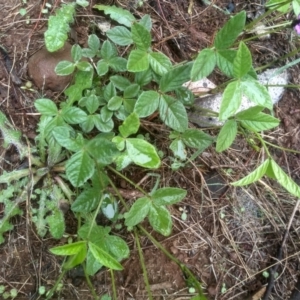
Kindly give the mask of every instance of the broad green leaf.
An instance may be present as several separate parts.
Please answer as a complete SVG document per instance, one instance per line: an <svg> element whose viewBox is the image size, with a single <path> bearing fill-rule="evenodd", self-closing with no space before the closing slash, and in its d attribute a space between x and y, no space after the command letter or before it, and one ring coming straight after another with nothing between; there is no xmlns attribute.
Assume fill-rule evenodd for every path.
<svg viewBox="0 0 300 300"><path fill-rule="evenodd" d="M142 93L137 100L134 107L134 111L137 113L140 118L144 118L149 116L155 112L158 108L159 100L159 95L157 92L153 91L145 91L147 92L142 92Z"/></svg>
<svg viewBox="0 0 300 300"><path fill-rule="evenodd" d="M236 114L236 118L239 120L246 120L250 119L255 115L256 115L261 112L264 108L263 106L253 106Z"/></svg>
<svg viewBox="0 0 300 300"><path fill-rule="evenodd" d="M152 22L150 16L151 15L143 15L143 16L139 22L139 24L140 24L144 27L150 32L152 27Z"/></svg>
<svg viewBox="0 0 300 300"><path fill-rule="evenodd" d="M85 120L87 115L86 112L77 107L64 107L61 111L61 115L66 122L70 124L79 124Z"/></svg>
<svg viewBox="0 0 300 300"><path fill-rule="evenodd" d="M74 62L76 62L80 61L80 60L82 57L82 51L81 47L77 44L76 44L72 46L71 51L71 56Z"/></svg>
<svg viewBox="0 0 300 300"><path fill-rule="evenodd" d="M164 74L159 82L159 87L161 91L165 93L171 91L172 91L182 86L183 83L187 82L190 78L190 74L192 66L192 65L193 64L189 63L178 67L176 67L170 70L166 73Z"/></svg>
<svg viewBox="0 0 300 300"><path fill-rule="evenodd" d="M121 264L107 252L102 249L93 243L89 241L88 245L91 252L97 261L103 265L111 269L116 270L122 270L123 268Z"/></svg>
<svg viewBox="0 0 300 300"><path fill-rule="evenodd" d="M148 214L151 205L151 201L150 199L146 197L142 197L142 198L137 199L131 207L129 211L124 214L125 221L125 225L128 227L132 227L142 222Z"/></svg>
<svg viewBox="0 0 300 300"><path fill-rule="evenodd" d="M119 155L119 152L115 144L111 141L102 137L96 136L98 137L95 137L87 143L87 148L86 148L88 152L96 161L102 165L108 165L112 163L117 155Z"/></svg>
<svg viewBox="0 0 300 300"><path fill-rule="evenodd" d="M293 181L291 177L286 174L282 169L275 161L271 159L270 162L270 166L271 166L276 179L278 182L280 184L290 193L298 198L300 197L300 187Z"/></svg>
<svg viewBox="0 0 300 300"><path fill-rule="evenodd" d="M56 255L64 255L62 256L74 255L80 252L84 248L86 248L86 242L84 241L81 241L77 242L60 246L59 246L52 248L49 249L50 252Z"/></svg>
<svg viewBox="0 0 300 300"><path fill-rule="evenodd" d="M216 63L216 54L214 50L209 48L208 48L201 50L197 57L193 65L191 72L191 79L194 81L199 80L206 77L211 74L211 73L215 67Z"/></svg>
<svg viewBox="0 0 300 300"><path fill-rule="evenodd" d="M95 121L95 115L88 115L85 121L80 124L81 130L82 128L83 132L87 133L91 131L94 128L95 124L94 119Z"/></svg>
<svg viewBox="0 0 300 300"><path fill-rule="evenodd" d="M187 156L185 155L187 154L186 151L185 146L182 140L180 139L175 139L170 145L169 147L172 151L175 157L176 157L182 160L186 160Z"/></svg>
<svg viewBox="0 0 300 300"><path fill-rule="evenodd" d="M128 151L125 151L123 152L116 158L115 163L118 171L122 170L132 163L132 161L127 152Z"/></svg>
<svg viewBox="0 0 300 300"><path fill-rule="evenodd" d="M43 99L39 99L35 100L34 105L38 112L39 112L43 115L49 116L53 116L57 115L58 111L58 110L55 103L51 100L50 99L42 98Z"/></svg>
<svg viewBox="0 0 300 300"><path fill-rule="evenodd" d="M230 83L229 83L225 89L223 95L220 110L219 117L220 121L228 119L231 116L237 111L241 104L242 98L242 94L241 85L240 81L235 81Z"/></svg>
<svg viewBox="0 0 300 300"><path fill-rule="evenodd" d="M103 266L100 262L98 262L90 250L87 251L86 262L86 271L88 275L92 276L96 274Z"/></svg>
<svg viewBox="0 0 300 300"><path fill-rule="evenodd" d="M108 101L107 108L112 111L118 110L122 104L123 100L124 99L118 96L115 96L113 97Z"/></svg>
<svg viewBox="0 0 300 300"><path fill-rule="evenodd" d="M285 14L286 13L287 13L290 8L290 1L288 4L286 0L271 0L266 3L266 6L269 8L275 9L273 8L276 7L278 8L276 10ZM292 1L293 4L296 1Z"/></svg>
<svg viewBox="0 0 300 300"><path fill-rule="evenodd" d="M66 166L66 173L67 177L70 181L73 186L76 187L82 186L93 174L94 172L94 162L90 156L84 151L80 151L71 156L71 158L67 161Z"/></svg>
<svg viewBox="0 0 300 300"><path fill-rule="evenodd" d="M137 165L147 168L155 169L159 167L161 162L156 150L153 145L144 140L136 138L136 139L132 138L128 138L127 140L126 138L126 145L127 153L131 160Z"/></svg>
<svg viewBox="0 0 300 300"><path fill-rule="evenodd" d="M61 61L56 65L55 69L55 73L58 75L63 76L69 75L73 73L75 69L75 64L71 62L67 61L63 60L65 61Z"/></svg>
<svg viewBox="0 0 300 300"><path fill-rule="evenodd" d="M198 149L202 149L202 151L204 150L211 145L214 139L209 135L203 132L202 130L198 129L187 129L187 130L183 132L182 137L183 142L189 147Z"/></svg>
<svg viewBox="0 0 300 300"><path fill-rule="evenodd" d="M108 71L109 70L107 62L103 60L99 60L97 63L96 68L97 73L100 77L101 76L105 75Z"/></svg>
<svg viewBox="0 0 300 300"><path fill-rule="evenodd" d="M126 88L124 91L124 98L134 98L138 95L140 88L140 86L138 84L134 83L127 87Z"/></svg>
<svg viewBox="0 0 300 300"><path fill-rule="evenodd" d="M49 230L54 239L58 239L62 238L62 237L65 232L65 222L63 212L57 209L51 212L53 213L45 218L49 226Z"/></svg>
<svg viewBox="0 0 300 300"><path fill-rule="evenodd" d="M128 258L130 253L129 247L128 246L126 242L121 238L117 236L113 235L109 235L105 240L105 242L109 248L109 252L119 261L125 258Z"/></svg>
<svg viewBox="0 0 300 300"><path fill-rule="evenodd" d="M132 39L136 45L137 49L139 49L143 51L147 51L149 48L151 44L151 37L150 33L145 27L138 23L134 23L131 28Z"/></svg>
<svg viewBox="0 0 300 300"><path fill-rule="evenodd" d="M99 203L101 196L101 192L96 188L87 188L83 190L83 191L75 200L72 204L71 208L73 212L89 213L96 209L96 208Z"/></svg>
<svg viewBox="0 0 300 300"><path fill-rule="evenodd" d="M140 121L138 116L135 112L131 114L126 118L121 126L119 126L119 131L124 138L125 138L133 134L137 133L138 130L140 125Z"/></svg>
<svg viewBox="0 0 300 300"><path fill-rule="evenodd" d="M78 139L71 137L71 130L69 127L63 126L56 126L52 131L52 133L56 141L63 147L64 147L69 150L75 152L79 151L82 147L83 146L80 140L82 140L80 138Z"/></svg>
<svg viewBox="0 0 300 300"><path fill-rule="evenodd" d="M119 72L125 72L127 69L127 60L125 58L119 57L114 57L109 59L108 64L114 71Z"/></svg>
<svg viewBox="0 0 300 300"><path fill-rule="evenodd" d="M84 97L80 99L79 104L81 106L85 106L90 114L91 114L95 113L98 108L99 108L100 104L99 98L94 94L92 94L87 97Z"/></svg>
<svg viewBox="0 0 300 300"><path fill-rule="evenodd" d="M107 121L108 123L109 119L110 121L113 115L113 111L111 109L110 111L107 105L106 105L102 107L101 110L100 114L101 116L102 121L106 123Z"/></svg>
<svg viewBox="0 0 300 300"><path fill-rule="evenodd" d="M183 104L179 101L167 95L162 95L160 98L159 107L159 111L161 120L168 126L173 129L180 132L184 132L188 127L188 119L186 110Z"/></svg>
<svg viewBox="0 0 300 300"><path fill-rule="evenodd" d="M105 100L108 101L114 96L117 94L114 84L111 82L110 82L105 86L103 95Z"/></svg>
<svg viewBox="0 0 300 300"><path fill-rule="evenodd" d="M158 52L151 52L149 55L149 59L150 65L154 72L161 76L168 72L171 69L172 65L171 61L170 60L167 56L162 53Z"/></svg>
<svg viewBox="0 0 300 300"><path fill-rule="evenodd" d="M187 191L183 189L179 188L167 187L165 188L161 188L157 190L152 194L152 198L153 202L156 206L167 205L169 205L177 203L184 199L186 197Z"/></svg>
<svg viewBox="0 0 300 300"><path fill-rule="evenodd" d="M101 115L95 115L94 118L94 123L97 129L101 132L109 132L113 129L114 125L114 123L112 119L111 119L106 122L103 121Z"/></svg>
<svg viewBox="0 0 300 300"><path fill-rule="evenodd" d="M216 52L217 54L217 65L220 70L227 76L229 77L233 77L233 63L237 52L236 50L228 49L223 49L225 50L220 50Z"/></svg>
<svg viewBox="0 0 300 300"><path fill-rule="evenodd" d="M248 120L242 119L241 122L242 126L251 130L255 131L259 131L268 130L278 126L280 122L278 119L270 115L261 112L257 114L250 117L248 117Z"/></svg>
<svg viewBox="0 0 300 300"><path fill-rule="evenodd" d="M221 152L229 148L235 139L235 138L237 134L237 122L234 120L228 120L226 122L221 129L217 139L216 147L216 151L219 152Z"/></svg>
<svg viewBox="0 0 300 300"><path fill-rule="evenodd" d="M233 18L229 19L229 20L217 34L214 42L214 46L219 50L220 49L225 49L231 46L243 30L245 25L246 17L246 12L244 11L239 12L241 13L236 14Z"/></svg>
<svg viewBox="0 0 300 300"><path fill-rule="evenodd" d="M90 36L89 34L88 41L88 45L91 50L96 54L97 52L100 48L100 41L97 35L93 34L91 34Z"/></svg>
<svg viewBox="0 0 300 300"><path fill-rule="evenodd" d="M131 27L132 23L136 20L134 16L128 11L130 10L125 10L121 8L116 7L115 5L111 6L101 5L94 5L94 8L104 11L105 14L109 14L111 19L115 20L117 22L128 27Z"/></svg>
<svg viewBox="0 0 300 300"><path fill-rule="evenodd" d="M148 53L139 49L135 49L137 50L132 50L129 55L127 66L128 71L133 72L139 72L147 70L149 67L149 62Z"/></svg>
<svg viewBox="0 0 300 300"><path fill-rule="evenodd" d="M236 79L237 78L241 78L249 72L252 65L252 60L251 53L247 46L246 46L244 42L240 42L238 50L234 60L233 67L233 73Z"/></svg>
<svg viewBox="0 0 300 300"><path fill-rule="evenodd" d="M247 185L256 181L257 181L263 177L261 176L264 176L268 168L270 163L270 159L267 159L256 169L245 177L239 180L232 183L233 186L242 186Z"/></svg>
<svg viewBox="0 0 300 300"><path fill-rule="evenodd" d="M183 86L175 90L176 96L178 100L182 102L185 106L191 106L193 105L195 101L195 97L191 90L190 90L186 87Z"/></svg>
<svg viewBox="0 0 300 300"><path fill-rule="evenodd" d="M161 206L151 205L150 207L149 214L148 218L151 226L152 226L154 230L162 234L162 235L167 236L171 234L172 226L172 221L170 213L166 207L165 206Z"/></svg>
<svg viewBox="0 0 300 300"><path fill-rule="evenodd" d="M125 138L124 138L120 136L115 136L112 140L112 141L116 146L119 151L123 151L125 147Z"/></svg>
<svg viewBox="0 0 300 300"><path fill-rule="evenodd" d="M93 67L89 62L85 61L81 61L77 63L76 62L76 66L78 70L86 72L89 72L93 70Z"/></svg>
<svg viewBox="0 0 300 300"><path fill-rule="evenodd" d="M86 247L85 247L81 249L81 251L74 255L68 258L66 262L63 264L63 268L66 270L69 270L82 263L86 259L87 251Z"/></svg>
<svg viewBox="0 0 300 300"><path fill-rule="evenodd" d="M67 97L68 95L68 101L66 101L70 104L75 103L73 102L78 101L82 98L82 94L84 90L90 88L92 85L93 74L93 70L89 71L91 72L77 71L75 77L75 83L67 88L64 93Z"/></svg>
<svg viewBox="0 0 300 300"><path fill-rule="evenodd" d="M249 80L249 79L245 81L241 81L241 83L240 87L242 91L243 94L251 101L257 105L266 107L270 109L271 110L273 106L272 100L270 95L266 87L260 84L258 81L254 80Z"/></svg>
<svg viewBox="0 0 300 300"><path fill-rule="evenodd" d="M122 76L116 75L110 77L110 80L116 88L122 91L124 91L127 87L131 85L131 82L126 78Z"/></svg>
<svg viewBox="0 0 300 300"><path fill-rule="evenodd" d="M133 43L133 41L131 33L126 27L122 26L115 26L115 27L107 31L106 34L114 43L121 46L125 46L129 45Z"/></svg>
<svg viewBox="0 0 300 300"><path fill-rule="evenodd" d="M106 60L106 61L113 57L116 57L118 53L117 52L116 46L113 45L110 41L106 40L102 45L100 53L101 53L102 58Z"/></svg>
<svg viewBox="0 0 300 300"><path fill-rule="evenodd" d="M140 85L141 87L146 85L151 82L152 78L152 71L150 68L145 71L135 73L135 78L134 82Z"/></svg>

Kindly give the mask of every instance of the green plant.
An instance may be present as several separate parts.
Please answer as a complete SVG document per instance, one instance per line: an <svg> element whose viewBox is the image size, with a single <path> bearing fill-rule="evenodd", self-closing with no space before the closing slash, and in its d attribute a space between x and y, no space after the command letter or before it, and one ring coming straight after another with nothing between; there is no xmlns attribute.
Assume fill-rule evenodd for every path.
<svg viewBox="0 0 300 300"><path fill-rule="evenodd" d="M133 230L139 250L141 254L136 226L159 248L178 264L186 276L189 287L195 288L198 295L192 299L205 300L200 284L186 267L168 253L140 224L147 218L154 230L166 236L171 233L172 221L168 206L181 201L187 195L185 190L172 187L159 187L159 177L154 186L144 190L120 172L132 164L147 170L161 168L161 158L165 156L151 135L147 136L141 128L144 118L157 114L161 122L169 131L169 148L173 155L173 170L186 165L215 141L217 151L223 151L231 145L238 133L250 135L260 142L268 156L267 160L249 175L233 184L238 185L250 184L264 175L274 178L291 193L299 197L299 188L280 168L271 157L267 144L258 132L276 127L280 121L262 111L266 108L272 110L272 104L267 88L257 81L250 52L245 43L237 40L245 27L246 12L241 12L228 21L215 37L213 47L202 50L195 61L173 66L168 56L151 50L151 19L146 15L139 21L129 12L113 6L96 5L95 8L103 11L120 24L107 32L108 39L102 43L94 33L88 37L88 48L83 49L77 44L71 49L72 61L61 61L56 68L56 73L63 76L75 72L74 82L65 92L66 100L58 105L50 99L37 99L34 104L41 117L39 122L35 148L28 149L20 140L20 134L11 127L3 114L0 129L6 143L15 145L22 157L27 156L30 163L29 167L0 175L0 183L6 184L8 188L1 191L0 198L6 209L0 224L0 234L12 229L8 219L19 213L18 204L29 196L32 203L31 215L40 235L44 236L49 232L55 238L61 238L65 230L64 207L69 205L78 221L78 240L50 249L52 253L68 257L63 265L63 272L54 287L45 296L50 299L66 271L82 263L92 294L97 298L88 276L94 274L103 266L113 270L122 270L120 261L130 255L127 243L113 232L112 226L101 226L96 223L97 215L102 212L113 224L123 217L128 230ZM181 85L191 79L196 80L209 75L216 66L231 79L224 91L219 118L225 122L216 139L200 129L189 128L187 107L192 107L194 99L193 94ZM63 46L75 12L75 3L70 3L57 10L56 17L49 17L49 27L45 35L46 47L53 52ZM125 180L144 195L128 206L113 183L112 174ZM236 113L241 103L243 93L257 105L246 110ZM131 47L127 57L120 57L116 45ZM121 203L126 213L120 216L117 198ZM145 271L145 280L150 299L152 298ZM22 188L26 188L26 193L17 193ZM188 157L187 148L194 152ZM117 291L113 285L114 299ZM16 196L19 200L11 203ZM81 61L82 56L89 60Z"/></svg>

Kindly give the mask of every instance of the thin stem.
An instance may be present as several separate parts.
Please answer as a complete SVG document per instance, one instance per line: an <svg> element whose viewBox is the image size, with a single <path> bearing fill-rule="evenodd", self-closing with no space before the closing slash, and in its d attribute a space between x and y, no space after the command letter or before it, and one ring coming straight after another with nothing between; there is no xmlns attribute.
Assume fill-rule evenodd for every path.
<svg viewBox="0 0 300 300"><path fill-rule="evenodd" d="M113 297L114 300L117 300L117 295L115 282L114 273L114 272L111 268L110 271L112 283Z"/></svg>
<svg viewBox="0 0 300 300"><path fill-rule="evenodd" d="M82 264L84 271L85 277L90 290L95 300L97 300L100 298L97 295L95 291L95 289L91 281L89 276L86 271L86 267L85 264Z"/></svg>
<svg viewBox="0 0 300 300"><path fill-rule="evenodd" d="M300 154L300 151L295 150L282 147L276 145L266 141L264 141L265 143L266 144L271 146L277 149L279 149L283 151L292 152L290 153Z"/></svg>
<svg viewBox="0 0 300 300"><path fill-rule="evenodd" d="M143 255L141 247L139 240L139 236L138 236L136 228L134 228L134 232L135 238L137 245L140 261L143 272L144 281L146 286L146 288L148 295L149 299L151 300L153 299L152 295L148 278L147 273L147 272Z"/></svg>
<svg viewBox="0 0 300 300"><path fill-rule="evenodd" d="M67 270L63 270L61 274L59 276L54 285L48 292L46 295L46 300L51 299L57 288L59 284L62 280L63 276L66 274Z"/></svg>

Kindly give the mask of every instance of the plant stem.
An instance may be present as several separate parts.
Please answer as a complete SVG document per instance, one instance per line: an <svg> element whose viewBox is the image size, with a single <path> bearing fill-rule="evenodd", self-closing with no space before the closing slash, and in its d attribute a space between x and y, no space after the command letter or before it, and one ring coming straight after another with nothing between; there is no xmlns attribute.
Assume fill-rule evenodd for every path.
<svg viewBox="0 0 300 300"><path fill-rule="evenodd" d="M115 283L114 272L111 268L110 270L111 278L112 282L113 298L115 300L117 300L117 295Z"/></svg>
<svg viewBox="0 0 300 300"><path fill-rule="evenodd" d="M51 298L56 290L59 284L67 271L68 270L63 270L61 274L59 276L54 285L48 292L46 295L46 300L51 299Z"/></svg>
<svg viewBox="0 0 300 300"><path fill-rule="evenodd" d="M146 286L146 288L148 295L149 299L151 300L153 299L152 295L148 278L147 273L147 272L143 255L139 240L139 236L138 236L136 228L134 228L134 232L135 238L137 245L140 261L143 272L144 281Z"/></svg>
<svg viewBox="0 0 300 300"><path fill-rule="evenodd" d="M90 290L95 300L98 300L99 298L96 293L95 290L95 289L92 283L91 282L90 278L86 271L86 268L85 264L82 264L84 271L85 277Z"/></svg>

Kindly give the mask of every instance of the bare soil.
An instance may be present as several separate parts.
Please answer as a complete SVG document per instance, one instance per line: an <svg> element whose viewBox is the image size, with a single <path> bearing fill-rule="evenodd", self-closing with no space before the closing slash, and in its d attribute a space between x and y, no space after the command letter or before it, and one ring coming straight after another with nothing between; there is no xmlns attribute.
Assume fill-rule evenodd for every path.
<svg viewBox="0 0 300 300"><path fill-rule="evenodd" d="M208 299L229 300L257 300L261 298L268 283L262 273L276 263L278 247L283 246L283 258L278 268L274 288L269 299L289 299L299 276L300 241L299 210L291 221L291 229L286 242L282 245L283 236L297 201L272 181L263 180L247 189L235 189L228 184L251 172L263 158L263 154L250 147L244 140L238 140L231 149L221 154L216 154L213 148L208 149L189 166L176 172L164 167L159 170L162 186L175 186L187 189L188 195L182 204L171 207L174 224L173 234L168 239L152 233L166 248L192 271L201 282ZM27 64L30 57L44 45L43 34L46 29L48 15L40 13L46 1L28 0L26 5L18 0L7 1L0 0L0 45L6 48L13 62L15 72L22 82L19 86L6 71L4 60L0 58L0 108L33 144L38 119L33 106L34 100L45 95L54 100L61 100L62 94L35 89L29 90L20 88L28 81ZM151 0L145 2L141 8L132 11L138 16L149 13L154 23L152 31L154 48L166 54L174 62L193 59L199 50L211 45L215 35L229 17L213 6L204 5L201 1L195 0L190 14L188 14L189 1L172 1ZM65 240L58 241L50 238L40 239L29 219L28 205L23 204L24 215L14 219L15 228L6 237L6 243L0 246L0 283L8 289L15 288L19 291L16 299L43 299L38 293L38 287L43 286L50 290L61 272L62 259L51 254L48 249L56 245L63 244ZM155 299L191 299L185 279L179 267L156 248L146 237L142 237L141 242L151 288ZM298 87L287 90L275 110L276 116L280 118L281 124L275 131L265 135L268 141L281 147L300 150L300 99ZM118 299L148 299L136 247L132 235L124 230L119 232L131 247L131 257L123 263L124 271L115 273ZM288 61L278 59L296 47L298 42L292 37L290 28L272 34L270 39L264 41L256 40L249 43L256 67L273 62L275 66L285 65ZM95 26L102 15L91 7L103 1L92 1L90 6L79 10L73 28L79 44L85 46L89 33L97 33L102 40L106 38ZM63 279L63 289L52 299L93 299L79 267ZM300 185L300 167L299 154L273 148L272 153L275 159L296 182ZM111 280L109 271L103 270L91 278L98 295L111 294ZM14 149L1 149L1 170L14 170L21 163ZM260 7L255 2L236 0L236 12L245 9L248 13ZM67 223L67 234L76 234L76 222L69 211L66 215ZM290 69L290 84L300 84L299 65ZM224 77L216 72L209 78L217 84L224 82ZM229 4L227 0L217 0L213 4L223 9ZM157 131L157 141L163 145L166 135ZM132 180L137 183L145 175L136 171ZM61 0L51 1L52 6L51 13L60 5ZM115 4L122 7L132 7L125 0L121 0ZM23 17L18 13L21 7L27 7L27 14ZM147 179L142 183L146 189L152 185L151 179ZM186 211L188 217L184 222L181 218L182 210ZM115 183L121 189L130 189L121 182ZM163 165L171 165L167 158ZM74 39L70 37L69 43L74 44ZM211 134L217 133L210 129ZM0 217L2 211L0 202Z"/></svg>

